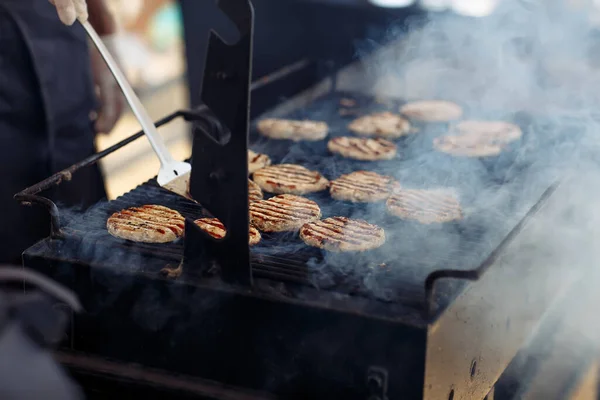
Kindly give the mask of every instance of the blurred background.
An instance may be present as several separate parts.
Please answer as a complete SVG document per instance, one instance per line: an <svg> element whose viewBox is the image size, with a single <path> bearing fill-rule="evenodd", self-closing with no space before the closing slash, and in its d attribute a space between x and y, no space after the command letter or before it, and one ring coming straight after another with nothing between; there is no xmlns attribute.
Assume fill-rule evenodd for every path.
<svg viewBox="0 0 600 400"><path fill-rule="evenodd" d="M357 49L366 47L360 43L370 40L375 42L384 35L391 23L426 13L453 13L469 18L487 17L503 0L253 0L256 16L254 63L255 79L306 57L331 60L340 67L357 59ZM205 0L110 0L110 5L118 21L120 29L118 49L127 75L153 118L157 119L173 111L199 102L199 97L207 28L212 19L203 6ZM106 175L109 197L114 198L152 177L158 168L158 162L146 140L139 140L104 159L102 166ZM188 131L183 121L166 125L161 131L174 155L179 158L187 158L191 152ZM139 130L139 126L131 113L126 113L111 134L98 137L98 148L104 149ZM569 2L575 7L589 7L593 10L600 10L600 0L559 0ZM597 13L590 13L590 18L600 21ZM312 21L308 26L297 21ZM331 20L337 22L332 30ZM539 0L521 0L527 2Z"/></svg>

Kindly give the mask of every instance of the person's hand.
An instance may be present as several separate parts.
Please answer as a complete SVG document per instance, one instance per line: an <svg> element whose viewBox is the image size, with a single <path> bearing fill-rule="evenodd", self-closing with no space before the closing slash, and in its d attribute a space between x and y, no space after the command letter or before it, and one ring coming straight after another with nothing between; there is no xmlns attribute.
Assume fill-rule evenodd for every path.
<svg viewBox="0 0 600 400"><path fill-rule="evenodd" d="M95 124L95 129L97 133L110 133L118 121L123 112L125 104L125 100L119 86L99 52L92 43L90 46L91 52L91 64L95 87L99 102L99 107ZM103 42L114 59L120 65L116 44L116 38L114 35L102 36Z"/></svg>
<svg viewBox="0 0 600 400"><path fill-rule="evenodd" d="M87 4L86 0L49 0L56 8L59 17L62 23L66 25L72 25L77 19L81 22L87 21L88 17L88 13Z"/></svg>

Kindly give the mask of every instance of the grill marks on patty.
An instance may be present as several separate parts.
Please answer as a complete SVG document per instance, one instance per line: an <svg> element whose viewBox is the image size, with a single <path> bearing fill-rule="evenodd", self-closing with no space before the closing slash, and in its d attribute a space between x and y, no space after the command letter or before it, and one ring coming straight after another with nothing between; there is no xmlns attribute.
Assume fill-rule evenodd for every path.
<svg viewBox="0 0 600 400"><path fill-rule="evenodd" d="M373 202L385 200L391 195L392 190L399 189L399 185L391 176L384 176L374 172L366 171L357 171L349 174L343 175L331 182L330 193L333 198L337 200L356 202Z"/></svg>
<svg viewBox="0 0 600 400"><path fill-rule="evenodd" d="M273 232L296 231L303 225L308 222L321 218L321 211L317 203L304 197L288 194L283 194L271 198L267 200L263 200L250 204L250 220L252 224L262 231L267 232Z"/></svg>
<svg viewBox="0 0 600 400"><path fill-rule="evenodd" d="M363 220L355 220L344 217L334 217L305 224L300 230L300 237L307 245L323 249L334 252L363 251L377 248L384 244L385 240L385 234L384 230L376 225L371 224Z"/></svg>
<svg viewBox="0 0 600 400"><path fill-rule="evenodd" d="M251 203L257 201L259 201L263 199L263 193L260 187L256 183L251 180L248 180L248 188L249 202Z"/></svg>
<svg viewBox="0 0 600 400"><path fill-rule="evenodd" d="M158 205L146 205L139 207L132 207L113 214L107 219L107 228L110 234L116 237L137 242L156 243L165 243L173 241L182 236L184 232L185 224L183 216L177 212L166 207Z"/></svg>
<svg viewBox="0 0 600 400"><path fill-rule="evenodd" d="M267 166L271 165L271 159L267 155L263 154L257 153L251 150L248 150L248 168L249 174L251 174L258 170Z"/></svg>
<svg viewBox="0 0 600 400"><path fill-rule="evenodd" d="M378 138L337 137L330 140L328 144L328 148L332 153L336 153L348 158L365 161L386 160L392 159L396 156L397 146L393 143L384 139Z"/></svg>
<svg viewBox="0 0 600 400"><path fill-rule="evenodd" d="M381 112L363 116L354 120L348 125L348 129L359 135L368 136L377 136L389 138L398 138L408 134L411 130L410 122L398 115L390 112Z"/></svg>
<svg viewBox="0 0 600 400"><path fill-rule="evenodd" d="M415 220L424 224L440 223L463 219L461 207L457 195L452 190L446 189L419 190L413 189L403 189L391 196L387 201L386 205L389 213L403 219Z"/></svg>
<svg viewBox="0 0 600 400"><path fill-rule="evenodd" d="M219 239L223 239L227 232L225 227L219 219L215 218L201 218L194 221L194 223L204 231L214 238ZM259 243L261 239L261 236L258 230L255 227L251 226L249 228L249 245L255 245Z"/></svg>
<svg viewBox="0 0 600 400"><path fill-rule="evenodd" d="M320 191L326 189L330 182L319 173L298 165L290 164L281 164L267 167L258 171L253 174L253 180L265 191L277 194L305 194Z"/></svg>

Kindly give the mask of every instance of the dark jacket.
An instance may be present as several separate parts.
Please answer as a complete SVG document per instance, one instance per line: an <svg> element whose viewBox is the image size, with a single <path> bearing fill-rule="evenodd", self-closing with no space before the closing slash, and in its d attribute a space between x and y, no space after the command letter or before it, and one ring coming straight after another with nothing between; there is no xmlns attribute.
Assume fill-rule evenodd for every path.
<svg viewBox="0 0 600 400"><path fill-rule="evenodd" d="M0 230L0 262L17 262L23 250L48 234L48 215L38 207L30 208L18 204L13 198L14 194L95 152L93 124L89 116L96 106L86 37L81 25L67 27L61 24L52 5L46 0L0 0L0 222L4 228ZM103 180L98 167L85 169L75 175L73 180L47 193L54 200L69 207L88 206L105 197Z"/></svg>

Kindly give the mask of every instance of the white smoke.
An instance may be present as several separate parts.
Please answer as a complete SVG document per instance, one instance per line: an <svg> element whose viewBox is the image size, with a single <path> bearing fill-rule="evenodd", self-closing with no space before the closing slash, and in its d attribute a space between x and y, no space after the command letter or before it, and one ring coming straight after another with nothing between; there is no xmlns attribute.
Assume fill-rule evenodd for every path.
<svg viewBox="0 0 600 400"><path fill-rule="evenodd" d="M597 200L600 174L600 91L600 48L592 4L577 4L564 0L503 0L492 14L483 18L470 18L447 14L430 14L425 21L414 21L389 31L393 45L364 60L363 67L371 79L376 96L406 99L444 99L454 101L464 106L465 118L512 120L517 116L524 117L525 139L517 151L516 164L526 167L514 171L511 182L495 190L486 180L470 179L471 191L483 194L476 197L474 211L488 215L477 220L485 225L504 224L507 229L514 223L514 209L507 211L503 207L506 191L516 191L531 204L539 195L539 189L556 180L576 179L575 183L560 194L561 205L535 229L530 230L522 248L535 249L538 258L530 260L547 265L549 275L564 274L565 279L575 271L593 270L599 255L596 242L599 235ZM453 170L456 164L438 164L437 168L452 181L453 175L473 173L467 164L459 171ZM530 291L545 290L546 283L542 281ZM586 328L593 330L597 328L588 321ZM426 185L430 183L425 175L420 179ZM415 161L413 171L422 167ZM521 185L512 184L516 179Z"/></svg>

